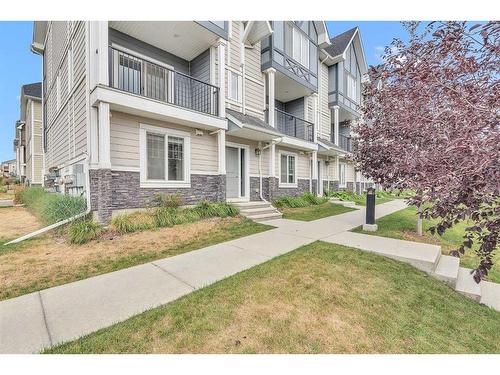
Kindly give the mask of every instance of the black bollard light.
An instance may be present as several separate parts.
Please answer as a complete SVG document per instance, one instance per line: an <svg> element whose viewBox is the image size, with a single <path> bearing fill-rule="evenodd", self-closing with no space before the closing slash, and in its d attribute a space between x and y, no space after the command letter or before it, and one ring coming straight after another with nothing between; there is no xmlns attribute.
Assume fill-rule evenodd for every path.
<svg viewBox="0 0 500 375"><path fill-rule="evenodd" d="M375 189L371 188L368 188L367 192L366 201L366 218L365 223L363 226L363 230L370 231L376 231L378 228L377 224L375 224L375 200L376 198L375 193Z"/></svg>

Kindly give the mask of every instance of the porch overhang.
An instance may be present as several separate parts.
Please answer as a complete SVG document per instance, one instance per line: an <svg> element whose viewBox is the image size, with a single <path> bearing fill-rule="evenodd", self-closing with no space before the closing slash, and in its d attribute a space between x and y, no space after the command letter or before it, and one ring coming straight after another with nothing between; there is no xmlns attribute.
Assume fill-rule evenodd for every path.
<svg viewBox="0 0 500 375"><path fill-rule="evenodd" d="M283 137L283 134L279 132L275 129L268 125L263 121L255 117L242 114L238 112L230 110L226 110L226 116L228 120L228 127L227 134L230 135L246 139L257 141L271 141Z"/></svg>
<svg viewBox="0 0 500 375"><path fill-rule="evenodd" d="M110 104L110 109L112 110L139 116L196 128L207 130L227 130L228 126L227 119L199 112L182 107L126 92L106 86L98 85L92 92L90 96L90 104L95 107L100 102L105 102Z"/></svg>
<svg viewBox="0 0 500 375"><path fill-rule="evenodd" d="M335 156L344 157L350 154L349 152L332 143L328 141L318 137L317 142L319 146L318 153L319 155L328 156Z"/></svg>
<svg viewBox="0 0 500 375"><path fill-rule="evenodd" d="M245 27L242 38L243 42L248 45L253 46L260 41L273 33L273 31L269 21L248 21Z"/></svg>
<svg viewBox="0 0 500 375"><path fill-rule="evenodd" d="M281 142L279 144L280 146L284 146L295 149L303 151L318 151L319 147L317 143L315 143L307 141L297 138L289 136L283 135L282 138Z"/></svg>

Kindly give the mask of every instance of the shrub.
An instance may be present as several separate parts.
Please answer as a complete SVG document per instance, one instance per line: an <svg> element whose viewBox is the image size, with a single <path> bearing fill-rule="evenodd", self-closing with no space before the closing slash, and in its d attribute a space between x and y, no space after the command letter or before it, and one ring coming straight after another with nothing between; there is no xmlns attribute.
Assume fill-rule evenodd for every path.
<svg viewBox="0 0 500 375"><path fill-rule="evenodd" d="M325 197L317 197L313 194L309 192L306 192L299 196L284 196L277 199L272 202L276 207L281 208L285 207L294 208L305 207L313 205L319 205L325 203L328 199Z"/></svg>
<svg viewBox="0 0 500 375"><path fill-rule="evenodd" d="M33 211L36 216L45 224L49 225L69 218L85 211L86 207L86 200L82 197L75 197L64 194L48 193L41 187L32 187L16 191L15 196L16 203L21 203Z"/></svg>
<svg viewBox="0 0 500 375"><path fill-rule="evenodd" d="M123 214L119 215L112 219L112 224L115 229L121 234L130 233L143 230L153 229L156 227L154 218L151 214L147 213L137 212L139 213L127 214Z"/></svg>
<svg viewBox="0 0 500 375"><path fill-rule="evenodd" d="M69 218L85 211L86 207L86 200L82 197L75 197L63 194L46 193L45 197L42 199L41 206L39 209L39 215L42 221L47 224L52 224Z"/></svg>
<svg viewBox="0 0 500 375"><path fill-rule="evenodd" d="M181 195L179 193L175 194L166 194L156 193L151 200L151 205L159 207L168 208L178 208L183 205L183 199Z"/></svg>
<svg viewBox="0 0 500 375"><path fill-rule="evenodd" d="M222 217L235 216L239 214L239 210L234 206L226 202L222 203L211 203L205 200L196 205L194 209L202 218L213 217Z"/></svg>
<svg viewBox="0 0 500 375"><path fill-rule="evenodd" d="M68 238L70 243L77 244L83 244L88 242L96 238L100 234L102 230L102 226L91 219L85 219L81 220L77 220L68 225Z"/></svg>
<svg viewBox="0 0 500 375"><path fill-rule="evenodd" d="M7 186L4 186L0 184L0 193L6 193L8 189Z"/></svg>

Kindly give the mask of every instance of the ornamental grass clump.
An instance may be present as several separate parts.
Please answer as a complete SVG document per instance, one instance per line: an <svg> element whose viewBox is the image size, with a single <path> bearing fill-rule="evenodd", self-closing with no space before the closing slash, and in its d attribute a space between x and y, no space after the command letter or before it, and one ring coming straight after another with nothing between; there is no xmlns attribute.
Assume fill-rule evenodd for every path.
<svg viewBox="0 0 500 375"><path fill-rule="evenodd" d="M96 239L101 232L104 227L91 219L84 219L82 220L77 220L69 224L67 232L69 242L73 244L84 244L91 241L91 240Z"/></svg>

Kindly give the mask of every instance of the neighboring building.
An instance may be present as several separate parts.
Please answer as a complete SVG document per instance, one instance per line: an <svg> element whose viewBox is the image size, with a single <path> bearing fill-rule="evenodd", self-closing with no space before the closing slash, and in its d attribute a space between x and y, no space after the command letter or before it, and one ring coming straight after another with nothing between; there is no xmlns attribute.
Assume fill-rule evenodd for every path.
<svg viewBox="0 0 500 375"><path fill-rule="evenodd" d="M12 160L8 160L1 163L0 164L0 176L7 177L5 178L11 177L15 177L16 175L16 161L17 160L13 159Z"/></svg>
<svg viewBox="0 0 500 375"><path fill-rule="evenodd" d="M20 104L20 120L16 121L15 128L14 150L16 155L16 163L17 177L24 183L28 185L43 185L43 174L42 170L43 166L42 129L42 82L22 85L21 91Z"/></svg>
<svg viewBox="0 0 500 375"><path fill-rule="evenodd" d="M326 189L343 188L355 189L355 170L342 158L349 153L349 127L341 127L345 120L359 118L360 91L358 87L366 70L359 31L355 30L342 51L335 38L330 42L324 21L175 22L104 21L94 22L36 22L34 26L33 50L43 55L43 85L45 172L46 180L55 190L72 194L87 194L91 207L101 221L107 222L114 211L144 207L153 193L181 193L188 204L202 200L225 201L271 200L282 195L295 195L307 191L322 194ZM328 78L343 82L348 77L352 93ZM327 51L334 46L341 52L332 55Z"/></svg>

